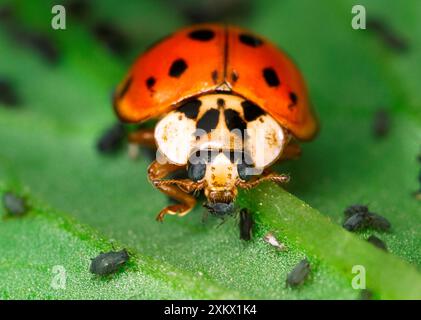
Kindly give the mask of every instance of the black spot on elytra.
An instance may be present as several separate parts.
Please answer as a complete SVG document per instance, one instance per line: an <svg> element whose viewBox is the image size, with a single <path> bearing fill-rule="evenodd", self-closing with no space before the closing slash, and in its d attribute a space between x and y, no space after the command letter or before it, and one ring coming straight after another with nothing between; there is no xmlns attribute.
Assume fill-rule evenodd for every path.
<svg viewBox="0 0 421 320"><path fill-rule="evenodd" d="M212 80L214 83L215 85L218 81L218 71L216 70L214 70L211 75L212 79Z"/></svg>
<svg viewBox="0 0 421 320"><path fill-rule="evenodd" d="M208 41L214 38L215 34L214 31L213 31L209 29L199 29L189 33L189 38L200 41Z"/></svg>
<svg viewBox="0 0 421 320"><path fill-rule="evenodd" d="M273 68L268 67L268 68L263 69L263 76L268 86L273 87L279 86L280 85L280 81L276 72Z"/></svg>
<svg viewBox="0 0 421 320"><path fill-rule="evenodd" d="M148 79L147 77L146 84L147 88L151 91L152 91L152 89L156 82L156 79L153 77L149 77Z"/></svg>
<svg viewBox="0 0 421 320"><path fill-rule="evenodd" d="M199 131L199 129L203 130L207 133L209 133L214 129L215 129L218 123L219 119L219 114L220 114L219 110L215 109L210 109L199 119L196 125L196 127Z"/></svg>
<svg viewBox="0 0 421 320"><path fill-rule="evenodd" d="M295 107L298 101L298 97L297 96L294 92L290 92L289 95L289 97L291 102L288 107L291 109L291 108Z"/></svg>
<svg viewBox="0 0 421 320"><path fill-rule="evenodd" d="M187 118L192 119L196 119L199 112L199 109L202 103L200 100L196 99L195 100L191 100L186 102L180 106L177 110L179 112L184 113Z"/></svg>
<svg viewBox="0 0 421 320"><path fill-rule="evenodd" d="M240 34L239 37L240 42L248 46L253 47L257 47L262 45L263 43L264 42L260 39L252 35L242 33L244 34Z"/></svg>
<svg viewBox="0 0 421 320"><path fill-rule="evenodd" d="M235 70L233 71L232 71L231 75L231 79L233 83L234 83L238 80L239 76L238 74Z"/></svg>
<svg viewBox="0 0 421 320"><path fill-rule="evenodd" d="M227 109L224 111L225 121L228 129L231 131L235 129L240 130L241 133L244 138L245 131L247 127L247 125L245 121L241 118L238 112L232 109Z"/></svg>
<svg viewBox="0 0 421 320"><path fill-rule="evenodd" d="M169 70L169 74L172 78L173 77L177 78L181 76L187 68L187 65L184 59L176 59L171 65Z"/></svg>
<svg viewBox="0 0 421 320"><path fill-rule="evenodd" d="M118 94L119 99L123 98L128 91L132 83L133 78L130 76L131 77L127 78L123 86Z"/></svg>
<svg viewBox="0 0 421 320"><path fill-rule="evenodd" d="M108 22L100 21L94 25L92 31L95 37L107 47L113 54L121 56L126 54L129 49L129 41L127 36L120 30L114 25Z"/></svg>
<svg viewBox="0 0 421 320"><path fill-rule="evenodd" d="M4 79L0 79L0 104L4 104L6 106L11 107L15 107L19 105L20 101L20 100L16 92L14 87L10 81Z"/></svg>
<svg viewBox="0 0 421 320"><path fill-rule="evenodd" d="M265 113L261 108L252 102L248 100L246 100L241 103L241 104L243 108L244 117L246 121L250 122L255 120L262 115L266 114Z"/></svg>
<svg viewBox="0 0 421 320"><path fill-rule="evenodd" d="M217 106L220 107L224 107L225 105L225 100L221 98L218 98L217 101Z"/></svg>

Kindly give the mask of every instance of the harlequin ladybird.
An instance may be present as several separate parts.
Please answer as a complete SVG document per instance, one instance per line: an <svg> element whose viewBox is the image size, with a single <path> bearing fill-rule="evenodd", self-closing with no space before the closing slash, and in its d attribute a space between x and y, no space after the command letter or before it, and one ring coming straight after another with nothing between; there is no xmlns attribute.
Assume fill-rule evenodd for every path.
<svg viewBox="0 0 421 320"><path fill-rule="evenodd" d="M231 26L212 24L203 24L183 29L169 36L149 49L139 57L115 92L113 104L117 115L123 122L138 123L151 119L159 119L154 129L142 129L129 135L129 142L136 145L156 143L158 158L148 168L148 176L152 184L162 192L181 203L165 207L156 218L161 221L166 214L184 216L195 206L196 198L190 194L203 190L209 205L214 211L221 207L225 213L236 198L238 188L251 188L263 181L268 180L282 183L290 180L287 175L270 172L268 168L280 159L296 157L300 151L296 140L310 140L317 132L317 122L309 103L305 84L298 70L288 57L268 41L245 30ZM187 170L189 179L163 179L173 172L183 168Z"/></svg>

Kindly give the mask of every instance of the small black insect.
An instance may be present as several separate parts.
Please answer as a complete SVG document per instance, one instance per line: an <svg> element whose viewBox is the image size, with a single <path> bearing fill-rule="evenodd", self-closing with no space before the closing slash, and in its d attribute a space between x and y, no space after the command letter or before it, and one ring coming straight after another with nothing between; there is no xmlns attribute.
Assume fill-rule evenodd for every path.
<svg viewBox="0 0 421 320"><path fill-rule="evenodd" d="M373 298L373 293L371 291L367 289L363 289L362 291L361 289L359 300L372 300Z"/></svg>
<svg viewBox="0 0 421 320"><path fill-rule="evenodd" d="M375 213L369 212L368 216L367 217L368 223L368 227L372 228L373 229L382 231L386 231L390 230L391 226L390 222L384 217Z"/></svg>
<svg viewBox="0 0 421 320"><path fill-rule="evenodd" d="M288 275L286 281L287 286L294 287L296 287L300 285L305 281L308 276L310 272L310 265L307 259L304 259L300 261Z"/></svg>
<svg viewBox="0 0 421 320"><path fill-rule="evenodd" d="M14 87L11 82L5 79L0 79L0 105L4 105L8 107L15 107L19 105L20 104L20 100L16 92Z"/></svg>
<svg viewBox="0 0 421 320"><path fill-rule="evenodd" d="M123 143L126 136L126 131L122 123L116 123L111 127L105 130L97 142L97 150L102 153L109 154L118 151L121 147Z"/></svg>
<svg viewBox="0 0 421 320"><path fill-rule="evenodd" d="M89 1L85 0L70 0L65 4L66 10L69 16L71 17L82 21L87 19L91 14L91 9Z"/></svg>
<svg viewBox="0 0 421 320"><path fill-rule="evenodd" d="M240 233L240 239L248 241L251 239L252 235L253 221L252 216L248 209L244 208L240 210L240 221L239 225Z"/></svg>
<svg viewBox="0 0 421 320"><path fill-rule="evenodd" d="M51 64L56 64L59 60L59 52L57 47L53 41L44 34L38 33L24 29L20 28L11 28L11 34L15 41L21 45L29 48L36 52L47 62Z"/></svg>
<svg viewBox="0 0 421 320"><path fill-rule="evenodd" d="M377 237L373 235L372 235L366 240L371 243L377 247L385 251L387 251L387 247L385 243L380 239Z"/></svg>
<svg viewBox="0 0 421 320"><path fill-rule="evenodd" d="M221 217L221 218L227 215L232 215L235 211L235 206L233 202L227 203L217 203L207 202L202 205L209 210L207 211L211 214L217 217Z"/></svg>
<svg viewBox="0 0 421 320"><path fill-rule="evenodd" d="M364 228L367 227L367 214L363 213L356 213L350 217L344 222L343 226L346 230L351 231L356 231Z"/></svg>
<svg viewBox="0 0 421 320"><path fill-rule="evenodd" d="M95 37L101 42L114 54L120 56L124 56L128 51L130 46L128 37L114 25L108 22L101 21L95 24L92 30Z"/></svg>
<svg viewBox="0 0 421 320"><path fill-rule="evenodd" d="M389 133L391 125L390 115L387 111L383 109L379 109L375 114L373 120L372 128L374 137L378 138L382 138L386 136Z"/></svg>
<svg viewBox="0 0 421 320"><path fill-rule="evenodd" d="M96 257L92 259L90 267L90 272L97 275L108 275L116 272L130 259L128 252L124 249L120 251L111 251L106 253L102 253Z"/></svg>
<svg viewBox="0 0 421 320"><path fill-rule="evenodd" d="M355 231L360 230L366 228L371 228L377 230L384 231L388 231L391 226L390 222L385 218L375 213L369 212L367 206L361 205L352 205L345 210L345 221L342 226L349 231Z"/></svg>
<svg viewBox="0 0 421 320"><path fill-rule="evenodd" d="M350 218L353 215L359 213L368 213L368 206L364 205L357 204L353 205L352 205L346 208L344 212L345 216L346 219Z"/></svg>
<svg viewBox="0 0 421 320"><path fill-rule="evenodd" d="M27 211L27 207L25 199L15 194L10 192L5 192L2 198L3 205L8 215L18 217L24 215Z"/></svg>
<svg viewBox="0 0 421 320"><path fill-rule="evenodd" d="M375 32L380 38L383 42L385 46L393 50L398 53L406 53L409 49L409 45L406 39L399 35L383 20L375 17L368 19L367 24L367 30Z"/></svg>
<svg viewBox="0 0 421 320"><path fill-rule="evenodd" d="M421 169L418 175L418 179L420 186L418 190L413 193L413 197L414 196L416 200L421 200ZM421 164L421 154L419 155L418 156L418 160Z"/></svg>

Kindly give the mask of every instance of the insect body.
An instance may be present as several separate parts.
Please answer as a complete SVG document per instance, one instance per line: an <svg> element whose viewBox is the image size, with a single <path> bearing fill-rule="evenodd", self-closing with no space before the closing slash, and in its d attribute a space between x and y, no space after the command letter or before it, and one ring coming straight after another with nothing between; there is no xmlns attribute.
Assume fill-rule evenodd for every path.
<svg viewBox="0 0 421 320"><path fill-rule="evenodd" d="M217 214L230 213L239 188L250 188L265 180L288 182L288 176L270 172L268 168L280 159L296 157L300 151L295 141L312 139L317 130L317 122L310 108L304 83L299 72L286 55L269 42L246 31L235 27L211 24L205 24L182 29L149 49L138 59L116 91L114 98L114 108L120 119L126 122L138 123L151 119L159 120L154 130L142 129L129 135L129 141L133 144L156 145L159 157L148 168L148 177L155 187L179 202L162 210L156 218L161 221L166 214L186 215L194 206L197 200L190 194L203 190L211 212ZM168 175L184 167L188 174L188 179L165 179Z"/></svg>
<svg viewBox="0 0 421 320"><path fill-rule="evenodd" d="M129 256L126 250L124 249L120 251L111 251L106 253L102 253L93 259L90 266L90 272L99 275L108 275L114 273L119 270L121 266L122 266L129 260Z"/></svg>

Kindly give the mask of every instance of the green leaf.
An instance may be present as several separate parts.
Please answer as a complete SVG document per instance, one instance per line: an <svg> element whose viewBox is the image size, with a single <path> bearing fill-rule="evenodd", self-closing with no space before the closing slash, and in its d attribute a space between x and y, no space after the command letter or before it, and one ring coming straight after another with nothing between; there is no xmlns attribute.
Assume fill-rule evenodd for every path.
<svg viewBox="0 0 421 320"><path fill-rule="evenodd" d="M312 209L293 196L270 184L240 195L238 204L251 207L258 221L251 243L239 241L237 219L229 219L222 225L211 217L203 224L200 205L185 218L167 217L165 223L159 224L153 218L169 201L148 183L145 173L149 162L146 156L134 163L123 154L107 157L96 153L95 144L103 129L115 121L109 101L111 89L123 76L129 60L155 39L170 32L183 23L183 17L167 10L163 2L146 1L123 8L110 1L94 3L98 9L88 24L68 19L68 30L53 32L50 28L50 7L22 1L17 7L20 24L47 33L57 45L62 58L56 66L50 66L31 51L15 44L4 30L0 29L1 75L12 79L23 102L20 109L12 110L0 107L0 179L2 190L21 192L49 206L40 205L34 201L30 215L21 219L7 219L0 222L0 248L6 248L0 264L0 276L8 281L6 289L0 288L0 298L187 298L325 299L332 298L356 299L360 293L351 287L352 265L360 264L366 267L368 288L380 299L419 298L421 254L421 205L410 194L417 189L418 164L415 159L421 145L420 94L416 89L419 75L415 72L419 54L420 30L418 3L411 0L408 11L398 7L386 11L376 0L366 4L372 14L384 15L393 26L407 37L411 48L407 54L398 55L386 49L372 32L354 30L350 27L352 2L347 1L263 1L254 4L253 14L243 24L273 40L288 51L304 72L322 127L321 135L313 142L305 145L302 158L297 161L280 165L277 169L291 174L292 180L287 190L317 209ZM372 210L388 218L394 227L390 233L377 235L387 243L390 253L386 254L362 241L373 232L368 231L353 235L341 229L344 207L355 203L367 203ZM130 36L134 45L128 57L122 60L113 55L88 32L96 20L113 18ZM135 258L128 267L109 280L96 279L88 271L89 258L110 248L110 242L119 247L129 247ZM378 141L371 136L371 122L374 113L380 106L389 110L392 118L392 128L388 137ZM284 287L287 274L306 255L312 266L310 277L303 286L295 290ZM59 292L51 288L51 267L60 264L71 272L68 289ZM288 247L287 252L278 252L262 240L267 231L273 231ZM27 286L32 282L38 293Z"/></svg>

